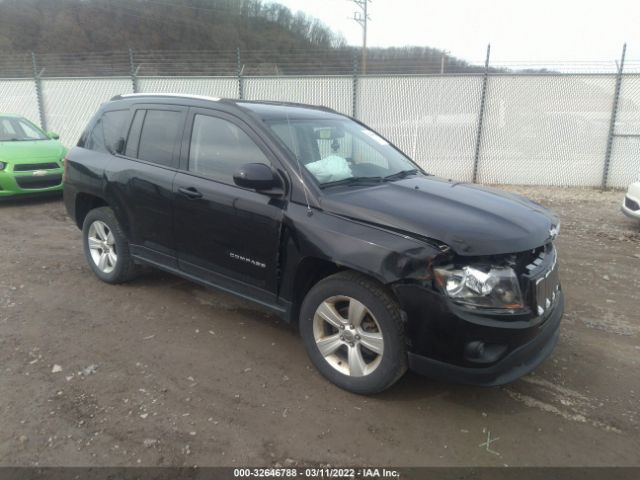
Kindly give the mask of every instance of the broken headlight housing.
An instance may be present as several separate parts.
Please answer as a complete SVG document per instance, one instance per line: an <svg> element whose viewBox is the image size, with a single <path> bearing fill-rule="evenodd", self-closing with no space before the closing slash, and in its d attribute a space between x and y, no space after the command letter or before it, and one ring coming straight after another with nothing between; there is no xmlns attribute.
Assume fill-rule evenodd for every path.
<svg viewBox="0 0 640 480"><path fill-rule="evenodd" d="M515 310L523 307L522 294L516 273L512 268L501 266L473 266L469 265L461 268L455 268L451 266L434 268L436 285L452 300L457 303L472 307Z"/></svg>

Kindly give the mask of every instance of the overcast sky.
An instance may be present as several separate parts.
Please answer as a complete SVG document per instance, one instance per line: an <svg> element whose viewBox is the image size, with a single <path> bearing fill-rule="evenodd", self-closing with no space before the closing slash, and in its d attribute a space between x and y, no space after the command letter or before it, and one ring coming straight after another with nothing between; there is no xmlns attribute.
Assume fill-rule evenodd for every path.
<svg viewBox="0 0 640 480"><path fill-rule="evenodd" d="M628 42L627 60L640 61L640 0L392 0L372 0L370 4L369 46L393 46L416 45L433 47L450 51L452 55L472 61L483 61L487 42L491 44L493 61L511 63L528 61L546 63L570 61L598 61L619 59L623 42ZM295 11L301 10L321 20L334 30L342 33L350 45L362 45L361 27L351 19L358 7L349 0L276 0Z"/></svg>

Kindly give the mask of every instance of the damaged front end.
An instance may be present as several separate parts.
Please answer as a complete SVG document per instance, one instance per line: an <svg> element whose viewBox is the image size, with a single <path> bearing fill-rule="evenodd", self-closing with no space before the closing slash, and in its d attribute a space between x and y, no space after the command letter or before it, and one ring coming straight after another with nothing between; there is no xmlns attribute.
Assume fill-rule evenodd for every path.
<svg viewBox="0 0 640 480"><path fill-rule="evenodd" d="M448 248L433 259L426 274L393 284L392 287L407 315L407 336L410 340L410 362L413 369L430 376L472 384L491 385L506 383L532 370L550 354L557 340L558 329L564 306L558 271L557 256L553 242L519 253L470 257L460 255Z"/></svg>
<svg viewBox="0 0 640 480"><path fill-rule="evenodd" d="M452 255L448 258L441 258L433 268L434 286L455 304L473 310L488 312L494 310L498 313L508 313L537 312L540 316L551 306L560 289L556 249L551 242L543 246L524 252L492 256L472 257L464 257Z"/></svg>

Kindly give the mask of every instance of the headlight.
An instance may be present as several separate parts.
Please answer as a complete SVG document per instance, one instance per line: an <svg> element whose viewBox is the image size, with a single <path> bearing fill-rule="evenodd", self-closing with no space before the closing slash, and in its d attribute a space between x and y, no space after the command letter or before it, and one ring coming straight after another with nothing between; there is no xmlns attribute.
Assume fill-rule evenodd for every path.
<svg viewBox="0 0 640 480"><path fill-rule="evenodd" d="M523 308L522 296L517 277L513 269L506 267L480 267L466 266L459 269L451 267L434 268L436 283L447 296L457 303L475 307L511 309Z"/></svg>

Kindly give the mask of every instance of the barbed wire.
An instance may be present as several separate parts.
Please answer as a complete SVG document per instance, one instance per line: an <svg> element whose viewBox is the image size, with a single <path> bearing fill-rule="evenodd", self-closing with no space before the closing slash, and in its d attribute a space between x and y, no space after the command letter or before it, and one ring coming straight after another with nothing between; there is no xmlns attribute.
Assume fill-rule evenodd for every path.
<svg viewBox="0 0 640 480"><path fill-rule="evenodd" d="M145 50L119 51L43 53L0 53L0 78L27 78L34 76L34 59L37 73L45 77L127 76L134 71L141 76L235 76L240 73L247 76L326 75L348 75L359 74L359 49L348 47L336 49L294 49L283 52L275 50L236 49L218 50ZM435 55L418 58L385 52L381 53L373 50L368 57L367 75L454 75L477 74L484 72L484 61L465 61L452 57ZM490 63L489 72L496 74L612 74L617 72L618 66L614 60L599 60L593 61L575 60L555 61L498 61ZM632 60L625 63L625 73L640 73L640 60Z"/></svg>

